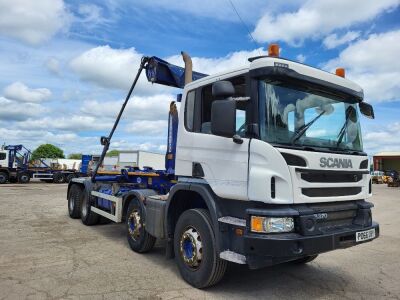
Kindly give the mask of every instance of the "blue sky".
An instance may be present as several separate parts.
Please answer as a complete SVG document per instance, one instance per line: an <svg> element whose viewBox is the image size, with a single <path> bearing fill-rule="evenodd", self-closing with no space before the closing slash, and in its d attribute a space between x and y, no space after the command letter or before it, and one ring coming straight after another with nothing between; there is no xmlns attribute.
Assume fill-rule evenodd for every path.
<svg viewBox="0 0 400 300"><path fill-rule="evenodd" d="M135 74L142 55L155 55L180 64L180 50L186 50L193 58L195 70L210 73L247 64L247 58L264 52L270 42L279 42L282 56L330 71L338 67L346 67L346 76L364 87L366 100L374 105L377 119L371 121L364 118L362 122L365 150L370 154L386 150L400 150L400 28L400 0L362 1L327 0L289 1L231 0L257 42L252 41L246 29L238 18L228 0L140 1L116 0L99 1L43 0L0 0L0 143L22 143L31 148L47 142L58 145L66 152L100 153L99 136L108 133L123 99ZM166 147L166 126L169 101L174 100L176 91L169 88L148 84L143 77L112 142L112 148L125 149L140 149L164 152Z"/></svg>

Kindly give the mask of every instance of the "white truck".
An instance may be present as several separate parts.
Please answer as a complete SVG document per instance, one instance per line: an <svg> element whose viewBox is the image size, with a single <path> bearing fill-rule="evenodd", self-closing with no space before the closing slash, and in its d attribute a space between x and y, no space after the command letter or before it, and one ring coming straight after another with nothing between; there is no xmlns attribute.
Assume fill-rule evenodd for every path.
<svg viewBox="0 0 400 300"><path fill-rule="evenodd" d="M333 74L296 62L278 57L279 47L271 44L268 56L253 57L247 66L209 76L191 71L191 58L184 54L185 70L155 57L144 57L138 73L110 135L101 139L105 153L123 110L143 68L151 82L183 88L179 118L173 103L171 107L165 170L138 170L117 175L106 175L72 179L68 189L68 207L71 218L80 218L85 225L95 225L101 216L116 222L125 222L128 242L133 250L140 253L149 251L157 239L166 240L166 256L175 259L183 278L194 287L203 288L217 283L224 275L228 262L248 265L251 270L285 262L308 263L323 252L350 247L373 240L379 236L379 225L372 221L371 209L374 205L366 200L372 195L367 154L363 152L359 118L360 112L370 118L374 117L372 106L363 101L363 91L358 85L344 78L344 69L339 69Z"/></svg>

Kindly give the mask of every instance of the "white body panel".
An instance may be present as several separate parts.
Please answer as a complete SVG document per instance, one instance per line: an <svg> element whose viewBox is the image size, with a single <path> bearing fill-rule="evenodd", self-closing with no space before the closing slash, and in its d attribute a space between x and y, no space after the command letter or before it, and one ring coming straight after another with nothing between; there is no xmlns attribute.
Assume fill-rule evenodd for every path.
<svg viewBox="0 0 400 300"><path fill-rule="evenodd" d="M156 170L161 170L165 169L165 156L166 155L157 153L142 151L138 151L138 164L139 168L142 168L146 166L151 167Z"/></svg>
<svg viewBox="0 0 400 300"><path fill-rule="evenodd" d="M184 125L184 119L185 105L187 92L198 87L246 73L253 69L272 66L277 62L287 64L288 68L307 76L312 77L354 90L362 94L362 89L356 84L342 77L298 63L277 58L268 57L255 60L243 68L202 78L185 86L182 99L182 104L179 114L179 121L176 160L176 175L192 177L192 166L193 162L201 163L204 173L204 179L218 196L231 199L260 201L265 203L282 204L337 201L364 199L368 197L368 189L369 175L365 174L360 182L354 183L312 183L304 182L296 172L294 167L288 166L280 152L293 152L307 160L307 168L328 170L319 166L319 160L321 156L349 158L349 155L280 149L260 140L252 139L243 139L243 144L239 145L234 143L231 138L226 138L208 134L188 132ZM340 197L307 197L301 194L301 188L306 187L329 187L331 186L337 187L356 186L362 186L362 191L359 195ZM351 156L354 170L359 168L360 162L367 158L360 156ZM271 199L271 177L275 177L276 197Z"/></svg>
<svg viewBox="0 0 400 300"><path fill-rule="evenodd" d="M253 139L250 144L249 183L248 193L249 199L268 203L285 204L289 204L293 203L293 192L291 178L288 166L284 159L277 149L267 143L260 140ZM271 200L271 178L274 177L276 189L275 198Z"/></svg>
<svg viewBox="0 0 400 300"><path fill-rule="evenodd" d="M9 156L8 151L4 150L0 150L0 158L5 155L5 158L1 160L0 161L0 167L3 167L8 168L9 162Z"/></svg>

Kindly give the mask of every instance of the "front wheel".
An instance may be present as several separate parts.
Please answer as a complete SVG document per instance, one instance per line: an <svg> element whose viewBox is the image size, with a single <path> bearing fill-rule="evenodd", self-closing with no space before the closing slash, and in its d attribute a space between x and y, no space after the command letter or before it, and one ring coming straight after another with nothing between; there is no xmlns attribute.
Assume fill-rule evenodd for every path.
<svg viewBox="0 0 400 300"><path fill-rule="evenodd" d="M7 173L5 172L0 172L0 184L5 184L9 179L9 177Z"/></svg>
<svg viewBox="0 0 400 300"><path fill-rule="evenodd" d="M126 217L126 221L127 235L128 242L132 250L139 253L144 253L150 251L153 247L156 241L156 238L148 233L145 228L145 222L143 208L141 204L138 199L134 198L129 204Z"/></svg>
<svg viewBox="0 0 400 300"><path fill-rule="evenodd" d="M220 259L217 253L215 236L210 216L208 211L204 209L191 209L186 211L180 216L175 228L174 239L174 248L175 256L181 276L190 284L197 288L203 288L214 285L220 281L224 275L227 267L227 261Z"/></svg>

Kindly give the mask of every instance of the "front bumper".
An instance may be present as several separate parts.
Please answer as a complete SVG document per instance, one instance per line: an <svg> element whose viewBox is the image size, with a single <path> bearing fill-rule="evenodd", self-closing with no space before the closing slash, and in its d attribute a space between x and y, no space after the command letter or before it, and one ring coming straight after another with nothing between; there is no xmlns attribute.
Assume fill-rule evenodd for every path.
<svg viewBox="0 0 400 300"><path fill-rule="evenodd" d="M374 239L379 236L379 224L372 222L372 225L368 227L353 225L347 228L342 228L330 233L312 236L304 236L296 233L264 235L262 234L247 233L244 237L244 250L247 263L251 269L255 269L280 263L297 259L302 257L321 253L337 249L341 249L350 247L367 242L372 241L373 239L362 242L356 242L356 232L368 230L374 228L376 234Z"/></svg>

